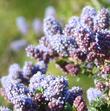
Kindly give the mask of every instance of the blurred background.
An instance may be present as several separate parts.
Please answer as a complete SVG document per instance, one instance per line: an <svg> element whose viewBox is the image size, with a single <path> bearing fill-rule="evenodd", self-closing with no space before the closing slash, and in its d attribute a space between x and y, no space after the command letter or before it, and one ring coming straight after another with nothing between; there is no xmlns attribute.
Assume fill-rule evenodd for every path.
<svg viewBox="0 0 110 111"><path fill-rule="evenodd" d="M44 17L45 17L52 14L57 18L59 19L63 26L67 21L68 19L69 18L74 15L80 15L82 8L87 5L90 5L96 8L96 9L100 9L101 7L105 7L109 8L110 6L110 0L64 0L0 0L0 76L7 74L9 65L13 63L17 63L21 65L21 66L25 63L23 62L30 59L26 57L25 51L25 47L29 44L37 44L40 37L43 36L42 28L42 24ZM60 71L55 70L55 68L51 69L52 73L60 73ZM85 77L81 79L83 79L83 83L85 82L87 78ZM74 81L78 81L80 78L77 77ZM5 103L1 100L0 101L0 105ZM89 87L90 83L88 86L88 84L84 86L82 87ZM82 85L82 83L78 83L78 85ZM49 67L53 67L51 64ZM72 80L69 81L73 81L73 78Z"/></svg>

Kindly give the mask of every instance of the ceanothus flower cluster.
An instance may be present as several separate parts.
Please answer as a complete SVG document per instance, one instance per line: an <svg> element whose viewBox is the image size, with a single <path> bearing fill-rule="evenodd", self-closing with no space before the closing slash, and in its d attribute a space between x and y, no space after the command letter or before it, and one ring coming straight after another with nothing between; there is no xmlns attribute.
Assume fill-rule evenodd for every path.
<svg viewBox="0 0 110 111"><path fill-rule="evenodd" d="M73 103L73 102L77 96L82 96L83 92L81 88L79 87L74 87L71 89L68 88L68 81L63 77L56 77L51 75L47 75L47 76L43 74L41 74L40 72L36 74L30 79L30 83L29 86L30 90L31 90L35 92L39 90L39 89L43 91L40 92L42 93L42 97L40 98L41 100L39 101L44 101L49 104L48 105L48 106L50 110L59 110L59 111L63 109L66 102L67 102L72 105ZM85 108L85 103L84 106L83 108ZM37 96L38 98L38 95Z"/></svg>
<svg viewBox="0 0 110 111"><path fill-rule="evenodd" d="M79 61L89 63L89 62L93 62L96 66L104 65L106 61L106 60L110 60L110 50L109 52L110 46L110 33L109 29L110 21L110 14L108 9L103 8L97 12L95 9L89 6L85 6L80 16L80 17L75 16L71 17L66 25L65 26L63 31L63 29L59 22L58 22L54 16L49 16L44 19L43 29L44 31L44 36L40 39L39 44L38 46L34 46L32 45L28 47L27 47L26 51L28 56L34 58L38 60L43 60L48 63L52 59L58 60L67 58L66 59L73 62ZM79 62L76 64L80 64L80 62Z"/></svg>
<svg viewBox="0 0 110 111"><path fill-rule="evenodd" d="M72 17L69 21L67 25L65 26L64 30L64 34L70 36L74 37L78 46L78 50L72 54L71 54L74 59L75 56L79 59L85 60L90 62L91 61L98 60L98 62L103 61L106 59L110 60L109 59L110 55L109 50L110 46L109 41L110 43L110 36L109 38L110 33L108 29L109 29L110 21L109 17L110 17L109 11L107 9L103 8L98 12L94 9L95 8L89 7L88 6L84 8L80 17Z"/></svg>
<svg viewBox="0 0 110 111"><path fill-rule="evenodd" d="M31 62L25 62L25 63L22 69L18 64L14 64L9 67L9 73L8 75L1 78L1 83L3 88L1 90L3 95L8 101L8 102L12 103L14 111L58 111L56 110L61 111L63 110L66 111L65 107L68 107L67 102L71 107L74 105L75 105L75 108L77 109L76 103L77 104L81 104L83 101L83 105L81 105L81 107L82 111L87 111L86 103L85 103L83 99L81 99L81 101L76 101L77 100L75 99L79 96L82 98L83 94L83 92L81 88L79 87L72 87L72 89L69 89L69 87L67 79L63 77L57 77L50 75L45 75L48 67L48 64L49 60L50 58L51 60L53 55L48 55L50 56L49 59L41 57L45 57L43 56L42 56L40 57L39 55L39 53L50 54L51 49L49 51L47 47L45 48L41 48L41 46L36 47L38 48L34 47L35 49L33 50L29 49L29 46L26 50L28 49L29 52L29 50L31 51L27 54L32 56L30 57L38 57L38 55L41 59L37 59L39 61L35 64L34 64ZM36 52L36 49L40 50L33 56L32 55L32 51ZM75 100L76 102L73 104ZM79 110L77 110L77 111L81 111Z"/></svg>
<svg viewBox="0 0 110 111"><path fill-rule="evenodd" d="M71 108L74 104L72 103L75 102L75 105L80 103L81 104L83 100L83 105L80 107L84 110L81 111L87 111L87 108L85 103L83 99L80 101L76 101L76 99L79 95L82 98L83 92L81 88L79 87L72 87L70 90L69 87L68 82L66 78L62 77L56 77L52 75L46 75L39 71L38 72L31 77L30 76L29 83L25 85L23 82L19 81L16 82L16 78L11 78L8 76L2 78L1 81L4 91L4 95L9 102L13 104L14 107L13 107L15 111L58 111L63 111L61 110L67 111L64 109L67 103L70 104ZM75 106L76 108L78 107L76 106ZM17 74L16 72L15 75ZM79 111L81 110L76 110Z"/></svg>
<svg viewBox="0 0 110 111"><path fill-rule="evenodd" d="M22 82L27 83L29 81L30 77L31 77L36 73L39 71L43 72L41 73L46 73L47 69L47 65L44 61L40 61L36 64L31 63L33 62L25 62L23 69L22 70L18 64L12 64L9 68L9 75L6 77L12 80L14 82L19 82L17 83Z"/></svg>

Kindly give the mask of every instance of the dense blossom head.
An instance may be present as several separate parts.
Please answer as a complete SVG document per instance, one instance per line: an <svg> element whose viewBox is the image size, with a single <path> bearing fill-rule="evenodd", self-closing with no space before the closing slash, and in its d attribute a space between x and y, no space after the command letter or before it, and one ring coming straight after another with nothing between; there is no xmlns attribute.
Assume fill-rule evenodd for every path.
<svg viewBox="0 0 110 111"><path fill-rule="evenodd" d="M77 49L77 45L74 39L75 38L69 38L63 35L56 34L58 35L54 35L52 39L50 39L50 44L51 48L55 51L61 56L69 56L69 54L75 50L76 47Z"/></svg>
<svg viewBox="0 0 110 111"><path fill-rule="evenodd" d="M14 105L15 110L18 109L22 111L28 111L26 110L30 108L31 110L33 103L33 101L31 97L32 96L32 92L30 91L29 90L24 84L20 83L13 83L10 79L7 81L10 81L6 87L6 85L2 88L4 88L4 92L6 97L8 100L9 101Z"/></svg>
<svg viewBox="0 0 110 111"><path fill-rule="evenodd" d="M60 94L60 93L68 88L68 85L67 80L62 77L55 77L51 75L46 76L43 74L41 74L40 72L36 74L30 79L30 86L29 84L30 89L35 90L40 89L38 88L43 88L44 90L44 94L47 100L51 98L56 96L57 97L56 95ZM55 90L53 93L53 88Z"/></svg>
<svg viewBox="0 0 110 111"><path fill-rule="evenodd" d="M49 109L52 110L57 111L61 111L63 109L64 105L64 100L63 102L62 98L57 98L59 99L52 98L52 99L48 104Z"/></svg>
<svg viewBox="0 0 110 111"><path fill-rule="evenodd" d="M6 96L10 102L11 101L13 104L14 102L15 101L17 96L24 95L28 95L26 96L30 95L30 92L28 88L21 83L10 83L10 85L9 83L7 87L4 87L6 95Z"/></svg>
<svg viewBox="0 0 110 111"><path fill-rule="evenodd" d="M86 104L83 98L81 97L83 96L77 96L74 101L73 104L77 111L88 111L87 108Z"/></svg>
<svg viewBox="0 0 110 111"><path fill-rule="evenodd" d="M109 28L110 22L110 13L108 9L104 8L102 8L98 13L95 20L94 24L96 24L94 26L96 30L107 29Z"/></svg>
<svg viewBox="0 0 110 111"><path fill-rule="evenodd" d="M47 69L47 64L43 61L39 61L38 63L34 65L32 62L25 62L23 69L23 76L24 78L29 80L31 77L39 71L43 73L46 73Z"/></svg>
<svg viewBox="0 0 110 111"><path fill-rule="evenodd" d="M35 111L38 109L35 107L34 107L34 102L33 104L32 98L28 97L24 95L19 95L21 96L16 96L16 100L15 98L13 105L14 103L14 108L15 110L18 109L21 111ZM35 108L37 109L33 109Z"/></svg>
<svg viewBox="0 0 110 111"><path fill-rule="evenodd" d="M80 20L82 24L86 27L93 29L94 23L94 19L97 13L95 9L89 6L87 6L83 8L81 15L81 19Z"/></svg>
<svg viewBox="0 0 110 111"><path fill-rule="evenodd" d="M54 109L55 111L59 109L60 111L64 106L65 102L69 102L72 106L73 101L75 98L76 97L80 95L81 97L83 92L82 89L79 87L73 87L73 88L69 90L68 85L68 84L67 80L63 77L59 77L51 76L52 75L45 76L44 74L39 73L35 74L30 80L30 84L29 87L30 89L35 91L36 93L36 91L41 90L42 96L39 96L44 98L38 99L42 101L43 100L48 101L48 105L49 109ZM36 100L36 95L35 98ZM38 95L37 97L39 97Z"/></svg>
<svg viewBox="0 0 110 111"><path fill-rule="evenodd" d="M71 36L69 37L73 36L76 26L77 27L80 25L79 20L80 20L79 17L75 16L74 16L70 18L67 25L64 27L64 34L67 36Z"/></svg>
<svg viewBox="0 0 110 111"><path fill-rule="evenodd" d="M96 11L93 7L89 6L85 6L82 11L81 16L83 17L84 16L88 16L93 17L91 16L96 16L97 12Z"/></svg>
<svg viewBox="0 0 110 111"><path fill-rule="evenodd" d="M36 48L33 46L29 46L27 49L27 55L37 59L44 60L46 59L49 63L49 58L56 59L56 57L72 57L73 61L76 59L83 61L90 62L95 62L95 64L99 65L104 64L104 61L110 59L109 48L110 42L109 38L110 32L107 30L109 25L109 12L108 10L104 8L102 9L98 12L93 8L89 6L85 6L83 10L80 17L78 17L74 16L70 18L67 25L66 24L63 31L62 29L59 22L57 21L55 17L49 16L44 19L44 37L42 37L40 41L40 45L36 46ZM104 27L103 28L101 24L103 24ZM51 55L50 53L51 51Z"/></svg>
<svg viewBox="0 0 110 111"><path fill-rule="evenodd" d="M109 58L110 54L109 50L110 48L110 32L109 31L101 30L102 31L98 31L96 34L96 38L95 38L97 45L97 50L98 50L100 54L105 55L107 57L108 56Z"/></svg>
<svg viewBox="0 0 110 111"><path fill-rule="evenodd" d="M23 78L22 71L19 65L18 64L14 64L10 66L9 69L9 76L11 79L16 81L17 82L21 82Z"/></svg>
<svg viewBox="0 0 110 111"><path fill-rule="evenodd" d="M57 34L62 34L62 30L61 26L57 20L52 16L50 16L44 19L44 32L46 36L51 36Z"/></svg>
<svg viewBox="0 0 110 111"><path fill-rule="evenodd" d="M68 82L66 78L62 77L57 77L50 75L46 75L39 71L36 75L35 73L31 78L30 76L30 82L29 86L25 86L23 83L13 82L9 76L6 77L8 78L4 78L4 80L7 79L8 83L8 85L3 85L3 87L6 95L5 95L10 102L14 105L14 110L26 111L35 111L40 109L43 104L47 104L47 109L49 110L53 110L55 111L60 110L58 111L62 110L67 102L72 106L72 103L78 95L82 96L82 89L79 87L74 87L71 89L69 89L68 84ZM32 65L31 62L30 64ZM3 81L3 79L1 80ZM1 83L3 84L3 82ZM45 110L45 107L44 108Z"/></svg>
<svg viewBox="0 0 110 111"><path fill-rule="evenodd" d="M88 50L90 46L91 41L92 43L92 37L95 35L91 32L92 31L87 28L82 27L84 26L79 26L79 27L75 29L74 34L74 35L76 42L77 43L79 47L82 52L87 53Z"/></svg>
<svg viewBox="0 0 110 111"><path fill-rule="evenodd" d="M32 58L45 61L47 64L51 58L53 55L53 54L52 50L46 47L42 44L37 46L31 45L30 45L26 48L27 56Z"/></svg>

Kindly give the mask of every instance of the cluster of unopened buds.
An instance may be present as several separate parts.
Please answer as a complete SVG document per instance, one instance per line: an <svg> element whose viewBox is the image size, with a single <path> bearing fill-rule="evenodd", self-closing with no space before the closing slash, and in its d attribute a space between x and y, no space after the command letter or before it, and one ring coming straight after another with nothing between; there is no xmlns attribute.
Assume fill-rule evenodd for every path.
<svg viewBox="0 0 110 111"><path fill-rule="evenodd" d="M50 75L46 75L47 70L49 62L54 60L57 64L64 72L74 74L78 74L80 70L80 65L82 62L86 63L88 68L92 70L92 66L88 63L94 64L102 67L110 58L110 34L109 30L110 20L110 15L107 9L103 8L98 12L92 7L87 6L83 10L80 17L72 17L65 26L63 31L62 27L55 17L51 16L45 18L43 26L45 36L39 40L39 45L35 46L30 44L26 49L27 56L35 59L38 63L34 64L31 62L26 62L22 70L18 64L14 64L10 66L9 70L9 74L6 76L1 78L1 83L3 87L1 89L1 93L9 102L13 104L14 108L12 109L15 111L72 111L72 107L76 111L89 111L83 98L83 90L79 87L73 87L69 89L68 81L63 77L57 77ZM103 87L105 88L107 86L100 86L102 89L98 89L100 84L96 82L97 89L90 88L87 92L88 99L90 102L97 97L101 96ZM110 65L104 67L102 71L99 75L104 75L101 73L110 73ZM4 107L0 107L0 111L8 111L8 109ZM58 62L58 61L62 60L62 63Z"/></svg>

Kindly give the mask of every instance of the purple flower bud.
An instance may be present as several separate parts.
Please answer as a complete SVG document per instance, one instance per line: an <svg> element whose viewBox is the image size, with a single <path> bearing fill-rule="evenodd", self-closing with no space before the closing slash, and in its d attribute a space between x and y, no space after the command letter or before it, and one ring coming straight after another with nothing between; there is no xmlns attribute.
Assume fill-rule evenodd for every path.
<svg viewBox="0 0 110 111"><path fill-rule="evenodd" d="M73 102L74 107L78 110L76 111L88 111L87 108L86 104L82 97L83 96L77 96Z"/></svg>

